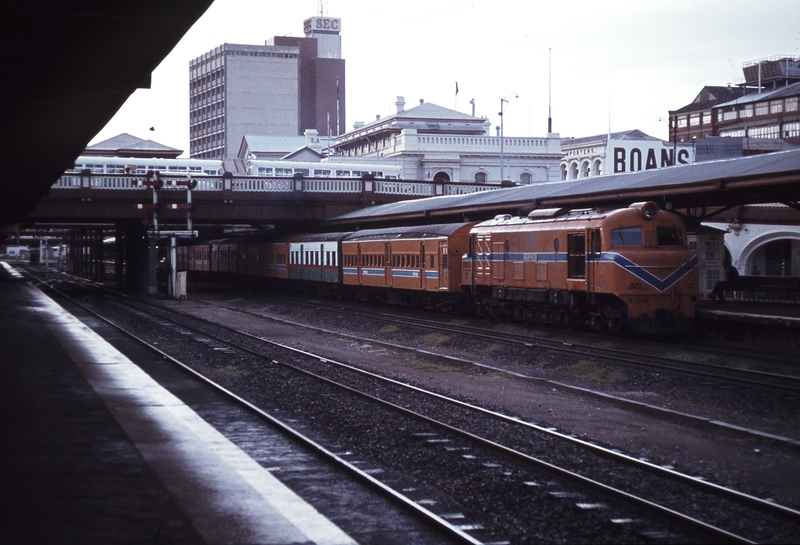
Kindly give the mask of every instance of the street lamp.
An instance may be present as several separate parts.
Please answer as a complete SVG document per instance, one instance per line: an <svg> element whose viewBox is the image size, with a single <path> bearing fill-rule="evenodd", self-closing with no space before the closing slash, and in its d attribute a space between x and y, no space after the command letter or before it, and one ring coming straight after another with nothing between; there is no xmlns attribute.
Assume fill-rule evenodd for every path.
<svg viewBox="0 0 800 545"><path fill-rule="evenodd" d="M499 114L501 122L500 129L500 152L501 184L504 179L504 112L505 105L509 102L511 98L518 98L518 93L514 93L507 98L500 98L500 110Z"/></svg>

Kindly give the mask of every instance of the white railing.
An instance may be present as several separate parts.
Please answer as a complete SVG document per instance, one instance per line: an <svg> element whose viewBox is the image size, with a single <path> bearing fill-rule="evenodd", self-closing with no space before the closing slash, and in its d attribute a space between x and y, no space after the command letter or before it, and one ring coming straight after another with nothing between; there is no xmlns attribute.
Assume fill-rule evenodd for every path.
<svg viewBox="0 0 800 545"><path fill-rule="evenodd" d="M60 189L76 189L81 187L81 175L65 175L60 177L58 181L51 188Z"/></svg>
<svg viewBox="0 0 800 545"><path fill-rule="evenodd" d="M227 178L216 176L194 176L190 179L196 183L192 191L211 192L221 192L228 188L235 192L286 193L295 192L316 193L359 194L372 188L375 194L426 197L438 195L462 195L499 189L501 186L485 184L443 183L428 181L390 180L375 180L369 183L356 178L304 178L299 180L285 177L264 177L246 176ZM150 188L144 183L145 177L115 174L94 174L82 177L78 174L69 173L62 176L52 187L56 189L80 189L83 184L87 184L87 188L105 190L138 190ZM180 175L162 175L159 191L184 191L188 188L185 182L190 178ZM176 182L183 182L179 186Z"/></svg>
<svg viewBox="0 0 800 545"><path fill-rule="evenodd" d="M490 185L472 184L446 184L444 192L445 195L462 195L480 192L490 191L500 189L500 187L495 185L489 186Z"/></svg>
<svg viewBox="0 0 800 545"><path fill-rule="evenodd" d="M303 180L303 192L326 193L341 193L360 194L362 191L362 181L358 179L317 178Z"/></svg>
<svg viewBox="0 0 800 545"><path fill-rule="evenodd" d="M251 192L292 192L293 179L281 178L248 178L239 177L237 178L232 178L231 187L232 191Z"/></svg>
<svg viewBox="0 0 800 545"><path fill-rule="evenodd" d="M223 179L220 177L206 177L202 178L192 178L198 183L194 191L221 192L223 188Z"/></svg>
<svg viewBox="0 0 800 545"><path fill-rule="evenodd" d="M375 180L375 194L382 194L410 195L417 196L434 196L435 184L432 182L424 182L388 181L379 181Z"/></svg>
<svg viewBox="0 0 800 545"><path fill-rule="evenodd" d="M134 185L134 182L138 183L141 179L140 177L126 176L100 175L91 176L90 188L95 189L122 190L140 190L145 187L141 185Z"/></svg>

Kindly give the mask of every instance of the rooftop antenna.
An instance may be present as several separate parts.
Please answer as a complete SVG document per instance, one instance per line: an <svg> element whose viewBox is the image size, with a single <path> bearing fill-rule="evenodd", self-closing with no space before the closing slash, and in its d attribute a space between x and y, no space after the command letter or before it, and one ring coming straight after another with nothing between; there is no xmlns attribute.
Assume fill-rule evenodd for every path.
<svg viewBox="0 0 800 545"><path fill-rule="evenodd" d="M324 17L324 0L319 0L319 15L320 17Z"/></svg>
<svg viewBox="0 0 800 545"><path fill-rule="evenodd" d="M552 133L552 118L551 114L552 106L552 65L551 61L552 55L552 48L549 48L549 64L548 97L548 133Z"/></svg>

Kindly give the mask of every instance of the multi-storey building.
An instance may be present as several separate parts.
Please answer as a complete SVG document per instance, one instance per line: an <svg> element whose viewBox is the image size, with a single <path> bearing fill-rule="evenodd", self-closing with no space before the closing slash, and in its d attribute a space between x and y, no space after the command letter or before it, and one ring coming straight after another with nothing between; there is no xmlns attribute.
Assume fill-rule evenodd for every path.
<svg viewBox="0 0 800 545"><path fill-rule="evenodd" d="M735 87L705 87L692 103L678 110L670 111L670 139L674 142L693 143L698 161L777 151L800 144L800 57L780 56L748 63L743 67L744 82ZM718 229L720 235L708 237L697 249L701 254L701 279L705 279L704 289L711 290L715 280L720 278L723 263L728 260L743 274L759 274L771 276L796 276L800 268L800 226L779 226L742 222L733 215L720 221L709 222L705 225ZM759 207L778 210L786 205L772 204Z"/></svg>
<svg viewBox="0 0 800 545"><path fill-rule="evenodd" d="M275 37L262 45L224 44L190 62L190 156L194 158L235 158L245 135L266 135L289 136L303 135L306 129L315 129L320 134L341 134L345 121L345 65L341 57L340 18L313 17L305 21L305 38Z"/></svg>
<svg viewBox="0 0 800 545"><path fill-rule="evenodd" d="M800 112L798 108L800 97L800 57L781 56L747 63L743 69L745 82L735 87L704 87L692 103L670 113L670 140L674 142L692 142L700 138L715 136L757 139L783 139L800 146ZM752 149L758 148L760 153L764 149L755 145ZM747 152L746 144L743 153Z"/></svg>
<svg viewBox="0 0 800 545"><path fill-rule="evenodd" d="M405 109L404 97L397 97L396 114L378 119L368 124L357 124L352 131L335 138L331 146L334 155L328 161L356 158L380 159L401 164L405 177L409 179L483 183L489 181L511 180L521 184L541 183L558 181L561 155L559 134L551 133L543 137L526 137L492 136L490 121L422 101L415 108Z"/></svg>

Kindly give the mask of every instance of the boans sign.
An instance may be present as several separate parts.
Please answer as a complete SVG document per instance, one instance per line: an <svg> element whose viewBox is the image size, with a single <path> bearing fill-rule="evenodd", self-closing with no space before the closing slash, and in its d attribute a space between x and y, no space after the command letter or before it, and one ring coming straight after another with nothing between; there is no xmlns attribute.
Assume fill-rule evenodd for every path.
<svg viewBox="0 0 800 545"><path fill-rule="evenodd" d="M650 147L645 147L640 144L632 144L625 146L616 144L613 148L613 173L633 172L644 170L651 170L675 165L674 158L677 150L677 164L688 164L693 162L692 152L693 148L682 147L674 148L672 144Z"/></svg>

